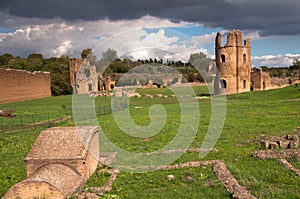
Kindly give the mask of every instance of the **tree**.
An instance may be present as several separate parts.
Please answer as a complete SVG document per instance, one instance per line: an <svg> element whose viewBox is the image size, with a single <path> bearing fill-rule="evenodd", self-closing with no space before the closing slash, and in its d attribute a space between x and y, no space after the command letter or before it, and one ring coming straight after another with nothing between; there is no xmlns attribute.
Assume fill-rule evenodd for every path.
<svg viewBox="0 0 300 199"><path fill-rule="evenodd" d="M147 78L141 78L143 79L139 79L139 83L143 86L149 83L149 79Z"/></svg>
<svg viewBox="0 0 300 199"><path fill-rule="evenodd" d="M5 65L7 65L10 60L15 58L14 57L14 56L10 54L7 53L0 56L0 66Z"/></svg>
<svg viewBox="0 0 300 199"><path fill-rule="evenodd" d="M300 69L300 59L294 59L296 60L292 63L294 64L290 66L289 69L292 70L296 69Z"/></svg>
<svg viewBox="0 0 300 199"><path fill-rule="evenodd" d="M27 58L30 59L43 59L43 55L42 54L32 53L33 54L29 54Z"/></svg>
<svg viewBox="0 0 300 199"><path fill-rule="evenodd" d="M196 79L195 74L193 73L188 73L187 78L188 82L194 82Z"/></svg>
<svg viewBox="0 0 300 199"><path fill-rule="evenodd" d="M176 62L176 67L179 67L184 66L184 63L180 60Z"/></svg>
<svg viewBox="0 0 300 199"><path fill-rule="evenodd" d="M84 49L81 53L81 57L82 59L86 59L88 55L92 53L92 49L90 48L86 48L88 49Z"/></svg>
<svg viewBox="0 0 300 199"><path fill-rule="evenodd" d="M205 54L201 52L199 53L195 53L190 55L189 62L192 66L196 68L199 73L200 71L201 76L205 81L208 76L209 68L210 64L212 61L211 59L207 58Z"/></svg>
<svg viewBox="0 0 300 199"><path fill-rule="evenodd" d="M113 49L108 48L107 51L103 52L102 55L102 59L106 61L111 63L117 59L118 59L117 51Z"/></svg>
<svg viewBox="0 0 300 199"><path fill-rule="evenodd" d="M102 58L97 62L96 63L96 67L98 72L103 73L106 68L117 59L118 59L117 51L113 49L108 48L105 52L102 53Z"/></svg>
<svg viewBox="0 0 300 199"><path fill-rule="evenodd" d="M207 58L205 54L201 52L199 53L197 53L191 54L188 62L192 64L192 65L198 69L201 69L199 68L206 70L204 71L208 71L209 66L211 61L211 59Z"/></svg>
<svg viewBox="0 0 300 199"><path fill-rule="evenodd" d="M86 48L88 49L84 49L81 53L82 60L83 59L84 59L88 60L91 65L95 65L97 57L95 57L97 56L93 54L95 53L93 53L91 48Z"/></svg>
<svg viewBox="0 0 300 199"><path fill-rule="evenodd" d="M158 88L162 87L164 83L163 80L163 78L157 77L158 78L154 79L153 85L157 85Z"/></svg>

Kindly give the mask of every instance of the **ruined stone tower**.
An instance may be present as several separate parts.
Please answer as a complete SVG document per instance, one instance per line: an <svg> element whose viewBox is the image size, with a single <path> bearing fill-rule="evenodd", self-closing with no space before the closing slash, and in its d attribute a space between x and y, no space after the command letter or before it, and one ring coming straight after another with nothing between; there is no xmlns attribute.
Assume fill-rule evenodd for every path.
<svg viewBox="0 0 300 199"><path fill-rule="evenodd" d="M227 94L245 92L250 90L251 66L250 41L249 39L244 40L244 44L242 44L242 33L238 30L234 30L229 32L227 36L227 43L222 47L222 37L220 33L217 34L215 42L215 47L216 65L218 69L219 73L217 73L214 83L214 94Z"/></svg>

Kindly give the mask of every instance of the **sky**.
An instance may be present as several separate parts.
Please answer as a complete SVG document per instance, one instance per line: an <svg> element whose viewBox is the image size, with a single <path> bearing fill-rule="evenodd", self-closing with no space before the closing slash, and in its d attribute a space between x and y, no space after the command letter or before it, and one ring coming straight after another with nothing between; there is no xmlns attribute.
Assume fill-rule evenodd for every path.
<svg viewBox="0 0 300 199"><path fill-rule="evenodd" d="M214 59L214 42L217 32L221 32L223 36L223 42L226 42L226 34L233 29L241 29L244 39L250 38L251 42L252 67L262 66L279 67L291 66L295 59L300 58L300 0L294 0L183 0L68 0L29 0L25 1L17 0L0 0L0 54L9 53L17 56L26 57L32 53L40 53L47 57L58 57L64 55L79 57L82 50L91 47L99 58L107 48L116 49L120 57L129 57L133 59L144 59L149 57L162 59L187 61L191 53L202 52Z"/></svg>

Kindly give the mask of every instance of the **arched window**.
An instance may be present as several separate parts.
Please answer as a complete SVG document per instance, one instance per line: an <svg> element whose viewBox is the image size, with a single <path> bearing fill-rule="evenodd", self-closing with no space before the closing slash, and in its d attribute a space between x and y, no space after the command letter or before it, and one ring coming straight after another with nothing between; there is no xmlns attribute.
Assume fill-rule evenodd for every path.
<svg viewBox="0 0 300 199"><path fill-rule="evenodd" d="M221 88L226 89L227 87L227 81L223 79L220 80Z"/></svg>
<svg viewBox="0 0 300 199"><path fill-rule="evenodd" d="M111 90L114 89L115 85L113 84L111 84L110 87Z"/></svg>
<svg viewBox="0 0 300 199"><path fill-rule="evenodd" d="M246 86L246 80L243 80L243 87L245 90Z"/></svg>
<svg viewBox="0 0 300 199"><path fill-rule="evenodd" d="M246 63L247 62L247 58L246 54L243 54L243 62Z"/></svg>
<svg viewBox="0 0 300 199"><path fill-rule="evenodd" d="M221 56L221 63L224 63L225 61L225 55L223 53Z"/></svg>

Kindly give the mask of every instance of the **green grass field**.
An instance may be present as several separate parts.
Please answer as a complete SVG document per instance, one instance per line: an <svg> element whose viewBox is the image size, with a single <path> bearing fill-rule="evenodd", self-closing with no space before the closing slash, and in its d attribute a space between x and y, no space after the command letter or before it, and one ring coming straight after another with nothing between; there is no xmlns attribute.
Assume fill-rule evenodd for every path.
<svg viewBox="0 0 300 199"><path fill-rule="evenodd" d="M300 126L300 91L292 85L282 89L263 91L258 91L227 96L227 110L225 124L221 135L215 147L217 150L209 153L206 157L200 160L197 152L186 152L172 164L184 163L188 161L209 160L217 159L225 161L229 170L242 186L246 187L254 195L259 198L300 198L300 179L292 172L287 170L275 160L258 160L251 156L253 152L261 148L259 143L254 140L263 135L284 135L292 132L296 127ZM122 172L114 183L112 191L105 194L103 198L111 198L119 196L121 198L232 198L225 189L209 167L205 168L200 167L165 171L155 171L143 173ZM134 123L141 125L148 125L151 121L149 114L150 107L155 104L161 104L168 112L166 123L162 129L156 134L147 139L133 137L121 131L111 114L102 115L98 116L99 123L105 134L112 142L122 149L133 152L149 152L157 150L169 143L175 136L179 127L181 113L177 98L142 98L130 98L129 110ZM42 128L38 129L0 133L0 198L13 185L24 178L26 174L23 161ZM0 105L0 108L12 108L17 115L29 113L43 114L50 114L53 119L60 117L60 113L64 104L71 111L72 96L62 96L22 102ZM209 99L198 99L200 110L200 124L196 135L190 147L197 148L201 146L209 125L211 114L211 104ZM172 92L164 87L160 89L138 90L143 94L153 94L160 93L168 96ZM108 177L94 174L85 186L96 186L102 178ZM111 98L97 97L95 101L96 106L109 105ZM206 87L194 87L195 93L199 96L208 94ZM300 161L296 159L291 162L294 166L299 168ZM175 180L169 181L166 177L170 174L175 175ZM72 125L72 121L60 124L65 126ZM185 176L191 176L193 180L188 182ZM143 107L138 109L135 107Z"/></svg>

